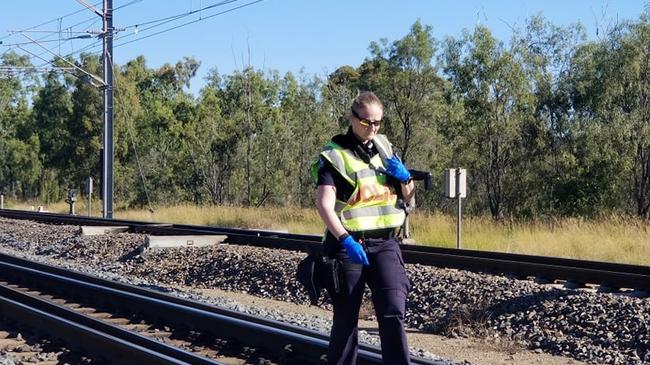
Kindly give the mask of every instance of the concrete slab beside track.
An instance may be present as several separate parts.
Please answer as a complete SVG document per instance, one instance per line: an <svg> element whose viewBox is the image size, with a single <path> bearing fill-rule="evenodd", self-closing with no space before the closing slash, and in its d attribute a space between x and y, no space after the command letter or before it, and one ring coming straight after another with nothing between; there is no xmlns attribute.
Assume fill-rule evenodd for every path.
<svg viewBox="0 0 650 365"><path fill-rule="evenodd" d="M129 230L129 226L81 226L80 231L82 236L90 236L108 234L114 234L121 233L125 232Z"/></svg>
<svg viewBox="0 0 650 365"><path fill-rule="evenodd" d="M148 235L145 239L145 244L146 248L151 249L182 247L200 247L214 245L221 243L229 237L225 235L199 235L177 236L154 236Z"/></svg>

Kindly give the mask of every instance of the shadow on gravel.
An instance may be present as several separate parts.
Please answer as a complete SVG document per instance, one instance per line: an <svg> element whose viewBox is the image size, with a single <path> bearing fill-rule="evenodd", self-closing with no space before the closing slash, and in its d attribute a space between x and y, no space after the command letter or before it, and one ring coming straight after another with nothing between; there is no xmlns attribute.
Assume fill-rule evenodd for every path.
<svg viewBox="0 0 650 365"><path fill-rule="evenodd" d="M467 302L448 308L444 316L435 323L431 323L425 331L453 337L481 336L485 335L488 331L492 331L490 321L500 316L513 317L518 313L524 312L528 309L534 307L539 307L543 302L560 300L570 294L565 291L559 290L551 290L512 298L496 302L490 293L469 298Z"/></svg>
<svg viewBox="0 0 650 365"><path fill-rule="evenodd" d="M131 251L126 253L119 258L118 261L123 262L129 261L133 260L138 262L142 262L145 260L142 256L146 249L146 245L143 245L139 246L135 249Z"/></svg>
<svg viewBox="0 0 650 365"><path fill-rule="evenodd" d="M484 309L487 315L491 317L514 313L524 311L529 308L539 306L542 302L559 300L571 295L573 295L573 293L558 289L553 289L553 290L516 297L496 303Z"/></svg>

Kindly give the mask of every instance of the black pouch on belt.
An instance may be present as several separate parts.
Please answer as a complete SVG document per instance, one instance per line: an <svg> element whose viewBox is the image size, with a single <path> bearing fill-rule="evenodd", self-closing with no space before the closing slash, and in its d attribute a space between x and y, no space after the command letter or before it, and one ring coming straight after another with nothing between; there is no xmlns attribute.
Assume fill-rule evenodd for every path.
<svg viewBox="0 0 650 365"><path fill-rule="evenodd" d="M309 297L311 305L318 305L321 295L321 289L327 289L331 295L337 294L340 286L340 264L338 260L329 258L319 253L311 253L299 263L296 274L297 279L304 287Z"/></svg>
<svg viewBox="0 0 650 365"><path fill-rule="evenodd" d="M340 262L336 259L329 258L325 256L320 256L318 262L316 270L318 271L316 276L320 287L327 289L330 295L338 294L340 287Z"/></svg>
<svg viewBox="0 0 650 365"><path fill-rule="evenodd" d="M297 265L296 278L304 287L309 297L311 305L317 305L320 295L321 287L319 287L317 275L317 270L319 259L318 255L310 254Z"/></svg>

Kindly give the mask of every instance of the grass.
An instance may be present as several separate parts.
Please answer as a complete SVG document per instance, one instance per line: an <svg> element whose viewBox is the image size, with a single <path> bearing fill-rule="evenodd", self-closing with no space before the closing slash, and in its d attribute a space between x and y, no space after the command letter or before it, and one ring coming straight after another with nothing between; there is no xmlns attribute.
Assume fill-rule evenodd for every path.
<svg viewBox="0 0 650 365"><path fill-rule="evenodd" d="M463 218L462 230L462 248L539 255L650 265L650 230L649 222L633 217L610 216L597 219L564 218L545 221L541 220L505 222L496 222L488 217ZM429 215L416 213L412 220L412 230L417 241L426 242L436 246L455 247L455 217L445 216L438 214Z"/></svg>
<svg viewBox="0 0 650 365"><path fill-rule="evenodd" d="M159 207L152 213L146 209L115 209L114 218L119 219L186 224L220 226L257 229L288 231L292 233L300 233L323 234L324 227L315 209L302 209L290 207L267 207L259 209L230 206L201 206L187 204ZM12 209L34 210L43 205L37 202L7 202L6 207ZM55 213L69 213L69 207L67 203L61 202L50 204L44 207L47 211ZM87 203L79 200L76 205L76 214L87 215ZM101 206L94 202L92 216L101 216Z"/></svg>
<svg viewBox="0 0 650 365"><path fill-rule="evenodd" d="M462 248L495 251L637 264L650 265L650 233L649 222L632 217L611 216L597 219L566 218L543 220L494 222L490 217L464 217L462 229ZM198 206L190 204L160 207L153 214L147 210L117 210L113 217L122 219L192 224L286 231L292 233L322 234L324 227L315 209L304 209L292 207L265 207L260 209L226 206ZM445 247L456 247L455 233L456 229L455 217L434 213L416 212L410 216L412 237L420 244ZM14 209L30 209L42 204L31 202L7 202L6 207ZM50 212L68 213L68 207L66 203L49 204L46 208ZM88 209L81 200L77 205L77 213L86 214ZM98 216L100 207L95 205L93 215Z"/></svg>

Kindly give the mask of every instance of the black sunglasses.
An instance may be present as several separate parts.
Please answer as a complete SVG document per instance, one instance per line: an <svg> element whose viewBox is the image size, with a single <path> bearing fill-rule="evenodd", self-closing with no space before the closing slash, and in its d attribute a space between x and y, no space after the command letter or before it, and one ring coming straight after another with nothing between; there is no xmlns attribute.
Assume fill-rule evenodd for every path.
<svg viewBox="0 0 650 365"><path fill-rule="evenodd" d="M353 116L359 120L360 124L361 124L366 127L373 126L377 126L378 128L381 124L381 120L373 121L360 117L356 111L352 108L351 107L351 112Z"/></svg>

